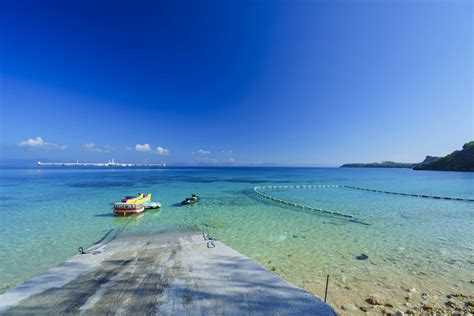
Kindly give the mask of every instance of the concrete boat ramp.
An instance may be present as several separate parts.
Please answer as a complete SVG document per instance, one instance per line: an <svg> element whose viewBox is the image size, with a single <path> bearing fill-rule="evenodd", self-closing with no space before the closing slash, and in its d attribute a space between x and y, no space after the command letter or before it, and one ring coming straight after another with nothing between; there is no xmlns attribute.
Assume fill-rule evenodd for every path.
<svg viewBox="0 0 474 316"><path fill-rule="evenodd" d="M95 246L84 254L78 255L0 296L0 315L42 315L75 314L98 315L108 314L131 315L153 314L160 315L336 315L332 308L311 294L288 283L279 277L221 242L213 241L214 247L198 233L175 232L142 236L133 236L117 238L108 243Z"/></svg>

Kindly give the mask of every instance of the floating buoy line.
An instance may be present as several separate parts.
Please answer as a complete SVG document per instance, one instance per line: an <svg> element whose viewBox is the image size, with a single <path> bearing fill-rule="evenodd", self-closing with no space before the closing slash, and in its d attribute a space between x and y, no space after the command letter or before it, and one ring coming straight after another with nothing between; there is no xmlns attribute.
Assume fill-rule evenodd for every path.
<svg viewBox="0 0 474 316"><path fill-rule="evenodd" d="M280 185L278 186L256 186L252 189L256 194L270 200L293 207L301 209L319 212L325 214L348 218L354 218L354 216L340 212L313 207L291 202L260 192L262 190L301 189L326 188L342 188L365 191L379 193L397 195L432 199L457 201L474 202L474 199L451 197L428 195L414 194L388 191L364 188L346 185Z"/></svg>
<svg viewBox="0 0 474 316"><path fill-rule="evenodd" d="M396 195L408 196L415 197L424 198L435 199L450 200L457 201L474 202L474 199L463 198L453 197L438 196L430 195L412 194L408 193L395 192L379 190L363 188L359 187L343 185L338 186L341 187L350 189L366 191L380 193Z"/></svg>
<svg viewBox="0 0 474 316"><path fill-rule="evenodd" d="M254 192L258 195L270 200L293 207L301 209L306 210L314 211L329 215L342 217L351 219L355 217L354 216L340 212L323 209L304 205L291 202L281 199L272 196L261 192L258 190L275 189L282 189L305 188L334 188L341 187L338 185L299 185L295 186L291 185L286 186L257 186L253 188Z"/></svg>

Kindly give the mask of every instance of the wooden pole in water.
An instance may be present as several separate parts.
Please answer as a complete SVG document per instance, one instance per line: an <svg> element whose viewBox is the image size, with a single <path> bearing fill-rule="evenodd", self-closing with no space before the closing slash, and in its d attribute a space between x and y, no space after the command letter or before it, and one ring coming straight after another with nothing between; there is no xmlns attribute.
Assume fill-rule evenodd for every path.
<svg viewBox="0 0 474 316"><path fill-rule="evenodd" d="M325 291L324 302L328 301L327 300L328 285L329 283L329 275L327 275L326 286Z"/></svg>

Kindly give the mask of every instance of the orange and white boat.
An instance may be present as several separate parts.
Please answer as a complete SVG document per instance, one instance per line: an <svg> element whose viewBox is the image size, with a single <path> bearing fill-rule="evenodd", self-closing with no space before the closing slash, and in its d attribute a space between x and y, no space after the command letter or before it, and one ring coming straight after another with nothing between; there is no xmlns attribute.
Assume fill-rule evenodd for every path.
<svg viewBox="0 0 474 316"><path fill-rule="evenodd" d="M125 203L121 202L119 203L115 203L114 206L114 214L125 215L134 214L138 214L142 213L145 209L143 205L131 203Z"/></svg>
<svg viewBox="0 0 474 316"><path fill-rule="evenodd" d="M123 215L136 214L142 213L146 207L142 203L148 203L151 199L151 193L146 194L140 193L136 196L128 196L123 199L122 198L122 202L114 203L114 213Z"/></svg>

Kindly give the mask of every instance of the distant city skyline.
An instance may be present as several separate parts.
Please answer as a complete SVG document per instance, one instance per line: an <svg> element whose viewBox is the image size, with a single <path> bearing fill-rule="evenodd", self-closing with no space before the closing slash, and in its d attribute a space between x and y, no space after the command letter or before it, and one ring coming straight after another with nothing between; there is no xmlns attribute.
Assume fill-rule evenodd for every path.
<svg viewBox="0 0 474 316"><path fill-rule="evenodd" d="M241 165L335 166L351 162L421 162L426 155L442 156L450 153L474 138L473 85L473 4L469 1L435 2L304 1L238 2L205 1L201 2L136 2L133 6L104 1L87 3L50 1L26 4L5 0L0 7L0 163L12 161L65 161L106 162L110 159L125 163L143 163Z"/></svg>

